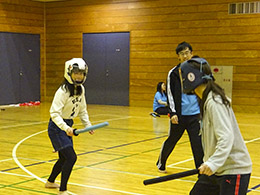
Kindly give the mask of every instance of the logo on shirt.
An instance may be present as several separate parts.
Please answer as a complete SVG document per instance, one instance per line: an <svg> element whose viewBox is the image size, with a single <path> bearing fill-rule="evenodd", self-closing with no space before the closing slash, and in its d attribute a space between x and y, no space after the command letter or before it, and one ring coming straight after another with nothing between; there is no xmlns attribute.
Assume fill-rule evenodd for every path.
<svg viewBox="0 0 260 195"><path fill-rule="evenodd" d="M191 72L189 73L188 73L187 77L190 82L193 82L195 79L195 74Z"/></svg>
<svg viewBox="0 0 260 195"><path fill-rule="evenodd" d="M78 102L81 102L82 99L78 97L76 97L76 98L72 100L73 105L74 104Z"/></svg>
<svg viewBox="0 0 260 195"><path fill-rule="evenodd" d="M71 117L73 117L75 113L76 109L79 105L79 103L83 100L81 98L77 97L76 98L72 100L73 105L74 103L72 110Z"/></svg>

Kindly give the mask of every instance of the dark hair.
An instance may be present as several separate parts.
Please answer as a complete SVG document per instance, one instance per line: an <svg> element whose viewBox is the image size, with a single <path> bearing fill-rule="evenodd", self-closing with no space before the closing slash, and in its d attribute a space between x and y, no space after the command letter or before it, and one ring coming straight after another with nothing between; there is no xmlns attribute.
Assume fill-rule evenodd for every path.
<svg viewBox="0 0 260 195"><path fill-rule="evenodd" d="M157 92L160 92L163 96L162 92L162 88L161 87L164 82L159 82L157 85ZM167 92L163 91L164 94L167 94L165 93Z"/></svg>
<svg viewBox="0 0 260 195"><path fill-rule="evenodd" d="M192 53L193 49L192 51L192 47L189 43L185 42L183 42L179 44L178 45L176 48L176 54L177 54L183 50L185 50L186 48L190 48L189 49Z"/></svg>
<svg viewBox="0 0 260 195"><path fill-rule="evenodd" d="M81 95L82 93L82 87L81 85L77 85L75 86L74 84L70 84L65 78L64 80L60 86L61 88L65 89L66 93L68 90L70 93L70 97L76 95Z"/></svg>
<svg viewBox="0 0 260 195"><path fill-rule="evenodd" d="M213 93L213 99L215 102L215 96L218 95L220 96L224 105L229 107L230 106L230 102L226 96L223 88L221 87L216 83L215 84L215 80L212 76L212 79L204 79L204 83L206 84L206 87L202 95L202 98L200 102L200 109L202 117L203 115L203 110L205 102L210 91L214 92ZM208 63L201 64L194 61L190 63L194 66L192 67L194 67L199 70L202 68L202 72L206 75L212 75L212 72L210 67Z"/></svg>

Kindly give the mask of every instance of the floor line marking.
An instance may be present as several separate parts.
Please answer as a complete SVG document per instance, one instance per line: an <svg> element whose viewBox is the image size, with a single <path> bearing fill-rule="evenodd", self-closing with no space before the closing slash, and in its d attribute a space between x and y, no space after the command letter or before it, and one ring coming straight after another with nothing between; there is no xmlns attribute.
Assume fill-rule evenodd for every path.
<svg viewBox="0 0 260 195"><path fill-rule="evenodd" d="M168 165L167 167L173 168L175 164L176 165L180 164L193 160L193 157L182 161L181 161ZM256 138L251 140L245 141L244 140L245 144L255 142L253 141L257 141L260 140L260 137Z"/></svg>
<svg viewBox="0 0 260 195"><path fill-rule="evenodd" d="M249 143L260 140L260 137L250 140L244 142L247 143L245 144Z"/></svg>
<svg viewBox="0 0 260 195"><path fill-rule="evenodd" d="M108 188L100 187L89 185L80 184L76 183L69 183L72 185L78 186L82 187L91 188L102 190L115 192L119 192L124 194L139 195L145 195L143 194L137 193L124 191L120 190L117 190Z"/></svg>
<svg viewBox="0 0 260 195"><path fill-rule="evenodd" d="M35 178L32 176L25 175L13 173L5 172L0 171L0 174L4 174L9 175L17 176L31 178Z"/></svg>
<svg viewBox="0 0 260 195"><path fill-rule="evenodd" d="M37 176L26 169L19 161L16 155L17 148L18 148L21 143L30 138L41 133L45 132L47 130L43 130L43 131L38 132L31 135L23 139L19 142L17 143L13 149L12 155L14 160L19 167L34 178L38 179L40 181L45 183L47 181ZM110 189L99 187L91 186L80 184L71 183L71 184L86 187L90 187L98 189L106 190L107 189L109 191L113 191L125 193L138 195L142 195L137 193L127 192L118 190ZM192 160L194 158L190 158L192 159L189 159L175 163L169 166L173 166L185 162ZM109 121L119 120L122 119L131 118L131 116L127 116L129 117L124 117L116 119L112 119L106 121ZM246 143L250 143L259 140L260 138L256 138L245 142ZM75 193L69 192L69 194L76 195ZM25 125L21 125L24 126L28 126L31 124L27 124ZM45 122L40 122L38 123L33 123L36 124L43 123ZM102 122L100 121L95 121L98 122Z"/></svg>
<svg viewBox="0 0 260 195"><path fill-rule="evenodd" d="M193 157L182 161L181 161L168 165L167 167L173 168L174 166L180 164L193 160Z"/></svg>
<svg viewBox="0 0 260 195"><path fill-rule="evenodd" d="M248 189L247 193L253 191L259 191L260 193L260 190L255 190L260 187L260 184L259 184L255 186L250 188L251 189Z"/></svg>
<svg viewBox="0 0 260 195"><path fill-rule="evenodd" d="M26 137L27 138L22 139L21 141L17 143L13 149L12 154L12 156L17 165L24 171L28 174L40 181L44 183L47 181L41 178L29 171L21 164L16 155L17 148L18 148L21 143L30 138L34 136L42 133L46 131L47 130L43 130L39 132L38 132ZM68 193L72 195L77 195L73 193L68 191Z"/></svg>
<svg viewBox="0 0 260 195"><path fill-rule="evenodd" d="M28 136L17 143L13 149L12 154L13 159L18 166L24 171L28 174L40 181L44 183L47 181L41 178L29 171L21 164L16 155L16 152L20 144L24 142L26 140L34 136L42 133L48 130L46 129L41 131L40 131L36 133L32 134L29 136ZM127 118L128 118L132 117L130 116L126 117L122 117L117 119L112 119L106 121L108 121L119 120ZM71 192L67 191L68 193L72 195L77 195ZM99 122L101 121L97 121L95 122ZM112 190L114 189L110 189L110 191ZM132 194L131 192L128 193ZM79 183L78 185L80 185ZM125 193L127 193L126 191ZM137 193L136 195L138 195ZM139 195L141 195L140 193Z"/></svg>
<svg viewBox="0 0 260 195"><path fill-rule="evenodd" d="M251 176L250 178L256 179L260 179L260 177L256 176Z"/></svg>
<svg viewBox="0 0 260 195"><path fill-rule="evenodd" d="M0 164L2 162L13 160L14 159L10 158L8 159L0 160Z"/></svg>
<svg viewBox="0 0 260 195"><path fill-rule="evenodd" d="M4 126L0 127L0 129L3 129L17 127L21 127L35 125L46 123L48 123L48 121L43 121L41 122L35 122L23 124L19 124L15 125Z"/></svg>
<svg viewBox="0 0 260 195"><path fill-rule="evenodd" d="M46 124L50 121L42 121L38 122L34 122L22 124L13 125L5 126L1 126L0 129L3 129L17 127L21 127L34 125L46 123ZM122 119L132 118L132 116L126 116L128 117L123 117L112 119L108 119L107 121L121 120ZM98 120L100 121L95 121L95 123L104 122L104 120ZM75 126L79 126L79 124L75 124ZM95 115L93 116L91 117L93 117L97 116Z"/></svg>

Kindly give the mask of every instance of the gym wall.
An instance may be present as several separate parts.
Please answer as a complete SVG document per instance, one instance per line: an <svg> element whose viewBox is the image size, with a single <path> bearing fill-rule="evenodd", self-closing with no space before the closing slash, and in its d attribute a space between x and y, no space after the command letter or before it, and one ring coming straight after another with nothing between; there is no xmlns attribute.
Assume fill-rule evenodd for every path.
<svg viewBox="0 0 260 195"><path fill-rule="evenodd" d="M1 0L0 5L0 31L3 32L21 33L34 34L40 34L41 42L40 46L41 54L41 96L45 95L45 90L44 85L45 81L44 50L45 52L44 45L44 3L35 2L27 0Z"/></svg>
<svg viewBox="0 0 260 195"><path fill-rule="evenodd" d="M260 14L228 14L229 3L237 3L233 0L217 0L213 2L206 0L195 1L191 0L180 1L174 0L75 0L60 2L42 3L25 0L16 0L12 1L2 0L0 5L6 4L0 7L1 16L0 27L2 31L29 32L40 33L42 38L42 76L41 97L42 101L51 101L56 90L62 80L64 63L68 59L74 57L82 57L82 33L115 32L130 32L130 79L129 84L130 88L129 95L130 106L139 106L152 107L153 96L156 90L156 84L160 81L165 81L169 70L178 63L175 49L178 43L186 41L192 44L195 54L206 58L212 66L233 66L233 80L232 103L235 112L260 112L259 98L260 76L260 42L259 38L260 26ZM46 54L44 47L46 40ZM251 2L246 0L242 2ZM14 6L20 9L14 9Z"/></svg>

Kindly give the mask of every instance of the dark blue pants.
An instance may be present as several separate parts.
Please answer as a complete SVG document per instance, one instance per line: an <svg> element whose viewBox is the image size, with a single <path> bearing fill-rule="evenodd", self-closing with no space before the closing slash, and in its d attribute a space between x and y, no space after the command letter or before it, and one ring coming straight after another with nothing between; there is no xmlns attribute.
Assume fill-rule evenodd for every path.
<svg viewBox="0 0 260 195"><path fill-rule="evenodd" d="M48 128L48 134L52 144L55 151L59 151L65 148L70 146L73 147L73 142L72 137L67 135L66 132L62 130L50 119L49 121ZM64 119L64 122L71 127L72 127L73 124L73 120L71 119Z"/></svg>

